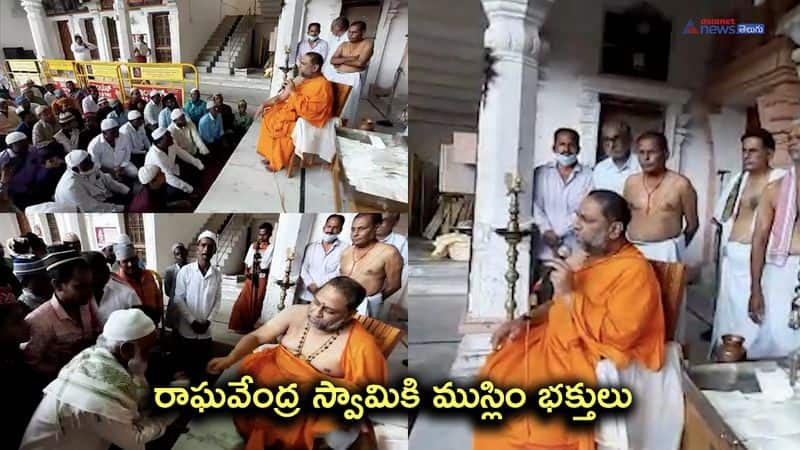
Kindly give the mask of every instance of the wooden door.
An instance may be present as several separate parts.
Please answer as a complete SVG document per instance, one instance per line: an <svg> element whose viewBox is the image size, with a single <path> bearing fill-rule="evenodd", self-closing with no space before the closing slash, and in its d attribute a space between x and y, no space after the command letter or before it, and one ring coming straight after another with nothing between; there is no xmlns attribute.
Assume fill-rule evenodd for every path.
<svg viewBox="0 0 800 450"><path fill-rule="evenodd" d="M94 45L97 46L97 39L93 22L93 19L89 18L90 19L84 19L84 25L86 32L85 41ZM95 49L90 51L90 53L92 60L100 60L99 49Z"/></svg>
<svg viewBox="0 0 800 450"><path fill-rule="evenodd" d="M137 254L141 260L145 260L146 258L145 236L142 214L126 214L124 217L125 232L130 237Z"/></svg>
<svg viewBox="0 0 800 450"><path fill-rule="evenodd" d="M57 23L61 44L65 59L70 60L74 60L74 55L71 50L72 38L68 23L68 21L58 21Z"/></svg>
<svg viewBox="0 0 800 450"><path fill-rule="evenodd" d="M172 63L171 35L170 34L169 13L155 13L151 15L153 26L153 36L156 62Z"/></svg>
<svg viewBox="0 0 800 450"><path fill-rule="evenodd" d="M106 22L108 34L108 38L109 42L111 48L112 60L116 61L120 60L120 49L117 31L116 22L112 17L107 17Z"/></svg>

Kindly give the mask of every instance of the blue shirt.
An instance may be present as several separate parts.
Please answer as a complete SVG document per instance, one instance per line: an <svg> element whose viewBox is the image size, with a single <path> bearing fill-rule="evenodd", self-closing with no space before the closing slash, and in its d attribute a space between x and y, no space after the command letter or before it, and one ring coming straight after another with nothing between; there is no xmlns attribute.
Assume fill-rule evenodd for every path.
<svg viewBox="0 0 800 450"><path fill-rule="evenodd" d="M160 128L168 128L171 123L172 123L171 114L172 111L168 108L164 107L160 112L158 118L158 124Z"/></svg>
<svg viewBox="0 0 800 450"><path fill-rule="evenodd" d="M29 126L27 123L23 122L14 130L25 134L30 141L32 142L32 137L33 127Z"/></svg>
<svg viewBox="0 0 800 450"><path fill-rule="evenodd" d="M187 116L197 125L198 125L201 119L207 112L207 107L206 102L199 98L196 102L189 100L184 104L184 111Z"/></svg>
<svg viewBox="0 0 800 450"><path fill-rule="evenodd" d="M38 177L40 171L44 170L38 151L30 147L25 157L24 161L18 161L15 165L9 185L9 190L12 194L17 193L26 193L33 190L33 187ZM10 163L14 156L8 148L0 153L0 167L3 167Z"/></svg>
<svg viewBox="0 0 800 450"><path fill-rule="evenodd" d="M201 119L199 125L199 133L204 143L209 144L213 144L223 136L223 126L221 117L214 118L210 113L206 113Z"/></svg>

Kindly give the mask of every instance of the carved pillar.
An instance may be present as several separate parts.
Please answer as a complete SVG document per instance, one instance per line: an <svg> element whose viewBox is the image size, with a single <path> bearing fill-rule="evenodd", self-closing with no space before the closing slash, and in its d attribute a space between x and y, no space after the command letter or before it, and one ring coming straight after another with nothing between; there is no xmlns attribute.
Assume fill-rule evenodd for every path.
<svg viewBox="0 0 800 450"><path fill-rule="evenodd" d="M92 13L93 18L92 23L94 27L94 33L96 37L100 60L105 61L113 61L110 44L107 33L105 23L105 18L101 16L101 6L99 2L92 2L87 4L89 12ZM89 33L83 33L84 38Z"/></svg>
<svg viewBox="0 0 800 450"><path fill-rule="evenodd" d="M38 59L59 58L63 57L63 53L55 40L59 38L51 22L47 20L42 0L22 0L21 5L26 12L34 43L34 47Z"/></svg>
<svg viewBox="0 0 800 450"><path fill-rule="evenodd" d="M114 0L114 10L116 14L118 39L120 50L120 61L132 61L132 51L131 30L129 9L127 0ZM179 37L175 36L176 40Z"/></svg>
<svg viewBox="0 0 800 450"><path fill-rule="evenodd" d="M506 195L505 174L514 172L522 178L523 192L520 198L520 215L523 223L532 216L531 195L534 155L536 110L540 43L539 30L554 0L481 0L489 23L484 35L484 43L495 60L493 68L496 75L490 83L480 110L479 125L476 188L468 308L463 329L468 333L461 344L452 375L461 377L472 376L490 350L489 335L493 325L505 318L504 302L507 285L504 276L507 269L507 243L492 230L506 225L508 218L508 199ZM518 247L520 255L517 266L520 277L516 285L517 315L527 310L529 288L529 239L525 239Z"/></svg>

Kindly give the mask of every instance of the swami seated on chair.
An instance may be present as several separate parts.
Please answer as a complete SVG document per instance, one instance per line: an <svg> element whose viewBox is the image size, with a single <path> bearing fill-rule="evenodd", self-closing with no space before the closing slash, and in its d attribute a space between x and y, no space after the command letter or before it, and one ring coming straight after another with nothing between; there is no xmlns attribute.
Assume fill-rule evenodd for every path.
<svg viewBox="0 0 800 450"><path fill-rule="evenodd" d="M304 121L316 128L323 128L332 116L334 97L332 84L321 74L322 56L310 51L301 58L299 66L300 77L287 80L279 93L262 104L255 116L263 113L257 151L265 159L265 163L271 171L278 171L288 165L294 153L295 145L293 138L296 123Z"/></svg>
<svg viewBox="0 0 800 450"><path fill-rule="evenodd" d="M499 429L475 430L473 446L476 450L519 448L577 450L600 448L650 448L677 449L680 441L683 411L666 407L683 401L679 378L673 384L667 380L674 372L665 370L665 318L658 278L651 264L624 236L631 214L626 201L616 193L598 189L589 193L580 204L574 229L582 251L566 260L556 260L545 263L552 268L553 299L537 307L528 315L502 325L491 338L496 351L489 356L478 377L502 385L531 389L545 385L582 381L589 386L608 385L604 371L619 369L619 381L626 387L624 372L633 369L666 382L643 397L636 397L637 386L629 386L634 393L636 411L654 407L662 409L649 422L655 422L662 440L658 445L608 445L609 436L596 436L595 430L570 428L564 419L542 420L531 413L504 422ZM613 436L616 442L627 440L627 436Z"/></svg>
<svg viewBox="0 0 800 450"><path fill-rule="evenodd" d="M243 358L238 375L250 375L260 386L273 386L297 383L299 390L310 389L322 380L329 380L335 384L353 390L358 390L369 384L385 384L387 379L386 360L372 335L355 317L356 309L366 296L366 290L352 278L340 276L332 279L321 287L310 304L290 306L256 330L244 336L227 357L212 359L208 365L208 372L218 374ZM333 448L347 448L359 438L361 427L355 426L343 430L333 417L307 415L295 417L290 421L273 422L265 416L244 415L234 418L235 425L246 441L246 448L268 448L305 449L315 448L315 441L320 439ZM280 344L254 352L259 346L276 342L280 336Z"/></svg>

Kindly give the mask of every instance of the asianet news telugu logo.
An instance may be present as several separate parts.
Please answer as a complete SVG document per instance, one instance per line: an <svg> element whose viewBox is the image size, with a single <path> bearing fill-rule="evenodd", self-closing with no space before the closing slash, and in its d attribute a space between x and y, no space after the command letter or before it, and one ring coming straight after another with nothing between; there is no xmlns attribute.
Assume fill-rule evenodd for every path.
<svg viewBox="0 0 800 450"><path fill-rule="evenodd" d="M689 20L683 30L682 34L701 35L738 35L761 34L765 34L765 26L761 23L737 23L735 19L731 18L705 18L699 20L699 27L695 25L695 21Z"/></svg>

